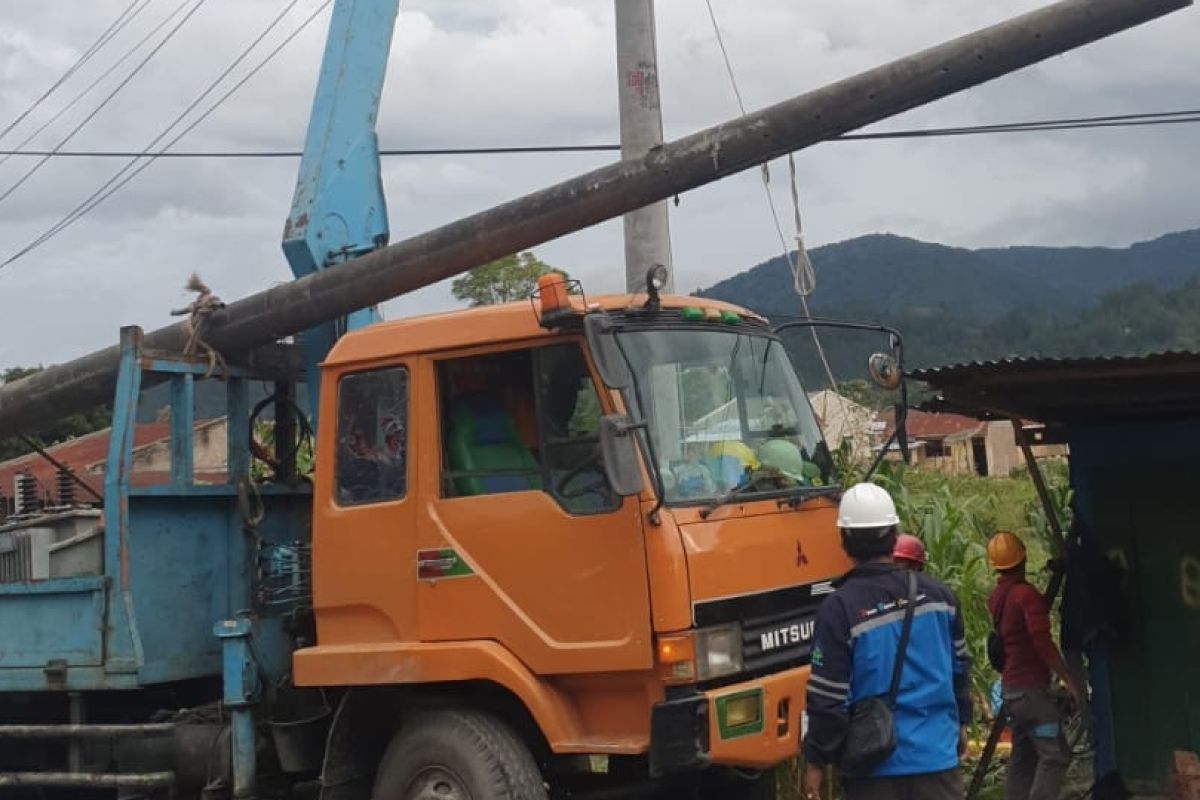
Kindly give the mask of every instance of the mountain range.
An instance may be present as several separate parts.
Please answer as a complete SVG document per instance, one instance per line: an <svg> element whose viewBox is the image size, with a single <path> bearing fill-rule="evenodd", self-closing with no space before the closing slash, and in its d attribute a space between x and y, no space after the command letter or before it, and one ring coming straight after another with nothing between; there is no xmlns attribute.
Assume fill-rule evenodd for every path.
<svg viewBox="0 0 1200 800"><path fill-rule="evenodd" d="M814 316L871 320L892 325L904 334L909 365L920 366L1008 356L1126 355L1173 349L1200 349L1200 229L1172 233L1124 248L1062 247L957 248L888 234L873 234L813 249L809 254L816 277L816 290L807 300ZM788 262L781 255L699 291L696 295L733 302L781 322L802 313ZM861 373L861 361L847 362L848 352L831 353L839 372Z"/></svg>
<svg viewBox="0 0 1200 800"><path fill-rule="evenodd" d="M965 307L979 312L998 313L1025 306L1055 309L1080 309L1092 305L1106 293L1142 282L1160 289L1176 289L1200 272L1200 229L1166 235L1125 248L1079 247L1023 247L968 249L925 242L890 234L870 234L809 251L818 283L809 305L815 313L854 308L872 310ZM780 297L793 297L791 271L781 255L697 292L701 296L735 302L757 310L795 312L795 307L779 309Z"/></svg>

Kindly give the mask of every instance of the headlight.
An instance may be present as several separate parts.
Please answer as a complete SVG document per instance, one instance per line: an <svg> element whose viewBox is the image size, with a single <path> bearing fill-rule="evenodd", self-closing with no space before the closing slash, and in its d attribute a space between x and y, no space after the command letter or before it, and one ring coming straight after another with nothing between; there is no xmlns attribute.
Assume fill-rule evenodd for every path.
<svg viewBox="0 0 1200 800"><path fill-rule="evenodd" d="M701 682L739 673L743 669L741 628L735 623L690 631L686 633L662 636L658 641L658 656L660 673L666 682L674 684Z"/></svg>
<svg viewBox="0 0 1200 800"><path fill-rule="evenodd" d="M736 623L696 630L696 652L697 678L701 682L739 673L743 668L741 626Z"/></svg>

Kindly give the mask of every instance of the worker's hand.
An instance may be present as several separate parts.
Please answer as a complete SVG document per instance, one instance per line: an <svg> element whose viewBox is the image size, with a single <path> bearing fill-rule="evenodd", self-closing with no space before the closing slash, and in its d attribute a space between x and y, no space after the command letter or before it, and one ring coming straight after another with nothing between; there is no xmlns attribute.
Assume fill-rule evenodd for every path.
<svg viewBox="0 0 1200 800"><path fill-rule="evenodd" d="M1067 682L1067 689L1078 710L1082 713L1087 707L1087 699L1086 692L1074 681Z"/></svg>
<svg viewBox="0 0 1200 800"><path fill-rule="evenodd" d="M964 726L959 729L958 749L957 750L959 759L962 760L967 754L969 739L968 732L968 728Z"/></svg>
<svg viewBox="0 0 1200 800"><path fill-rule="evenodd" d="M805 796L805 800L820 800L824 773L824 768L821 766L810 764L806 767L804 779Z"/></svg>

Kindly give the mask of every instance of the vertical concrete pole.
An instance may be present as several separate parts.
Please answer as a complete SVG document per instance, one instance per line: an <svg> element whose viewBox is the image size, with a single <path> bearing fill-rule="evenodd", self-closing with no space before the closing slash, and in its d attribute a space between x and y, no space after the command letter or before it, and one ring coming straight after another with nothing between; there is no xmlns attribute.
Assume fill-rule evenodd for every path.
<svg viewBox="0 0 1200 800"><path fill-rule="evenodd" d="M663 144L663 131L657 62L654 0L615 0L621 143L623 159L639 159ZM673 265L671 255L667 201L661 200L624 215L626 290L633 292L644 289L647 269L657 264L667 266L670 276L663 291L673 291Z"/></svg>

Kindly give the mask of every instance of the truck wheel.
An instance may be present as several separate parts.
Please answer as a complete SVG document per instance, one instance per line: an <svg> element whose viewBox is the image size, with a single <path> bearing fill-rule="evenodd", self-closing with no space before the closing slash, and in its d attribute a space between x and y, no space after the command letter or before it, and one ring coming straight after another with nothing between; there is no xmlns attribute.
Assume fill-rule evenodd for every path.
<svg viewBox="0 0 1200 800"><path fill-rule="evenodd" d="M548 800L547 789L537 765L527 747L509 727L492 716L474 711L452 710L419 716L403 726L391 742L381 762L372 794L372 800Z"/></svg>

